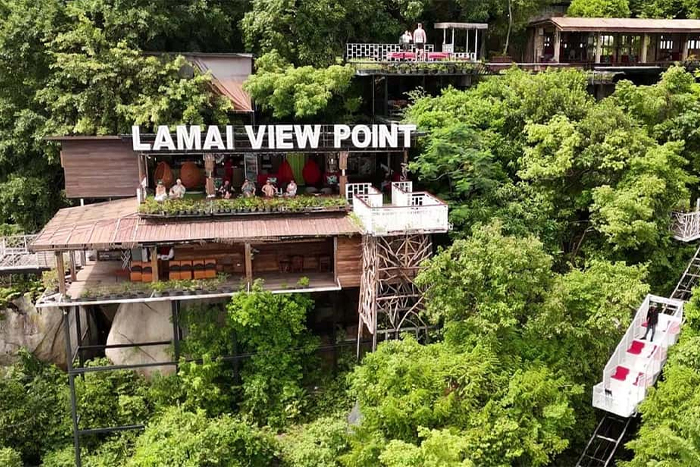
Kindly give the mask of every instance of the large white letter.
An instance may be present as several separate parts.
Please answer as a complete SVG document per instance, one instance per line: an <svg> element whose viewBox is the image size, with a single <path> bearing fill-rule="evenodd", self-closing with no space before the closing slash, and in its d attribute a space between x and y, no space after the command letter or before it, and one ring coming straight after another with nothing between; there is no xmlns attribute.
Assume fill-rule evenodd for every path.
<svg viewBox="0 0 700 467"><path fill-rule="evenodd" d="M321 127L321 125L294 125L294 130L298 146L301 149L305 149L308 144L311 149L318 149Z"/></svg>
<svg viewBox="0 0 700 467"><path fill-rule="evenodd" d="M190 126L188 131L188 127L184 125L180 125L176 127L177 143L178 150L201 150L202 145L201 138L201 130L199 126Z"/></svg>
<svg viewBox="0 0 700 467"><path fill-rule="evenodd" d="M216 145L216 149L225 150L225 148L218 126L209 126L207 132L204 144L203 146L203 150L212 150Z"/></svg>
<svg viewBox="0 0 700 467"><path fill-rule="evenodd" d="M140 140L140 127L135 124L132 128L132 143L134 151L151 151L151 145L147 143L142 143Z"/></svg>
<svg viewBox="0 0 700 467"><path fill-rule="evenodd" d="M351 132L349 125L334 125L334 148L337 149L341 148L341 144L343 140L345 140L350 136Z"/></svg>
<svg viewBox="0 0 700 467"><path fill-rule="evenodd" d="M356 125L352 131L352 142L355 147L360 148L367 148L371 143L372 137L370 128L366 125ZM360 142L359 135L360 132L364 133L364 140Z"/></svg>
<svg viewBox="0 0 700 467"><path fill-rule="evenodd" d="M276 149L293 149L294 145L292 141L293 134L292 133L293 128L292 125L277 125L275 130L276 134Z"/></svg>
<svg viewBox="0 0 700 467"><path fill-rule="evenodd" d="M399 131L403 132L404 140L404 147L408 148L411 147L411 133L415 131L416 131L416 125L412 125L412 124L407 125L401 124L403 125L399 125Z"/></svg>
<svg viewBox="0 0 700 467"><path fill-rule="evenodd" d="M226 128L226 142L227 150L231 150L235 149L235 144L234 129L232 125L227 125Z"/></svg>
<svg viewBox="0 0 700 467"><path fill-rule="evenodd" d="M384 148L389 147L394 148L398 148L398 128L396 124L392 124L391 126L383 125L379 127L379 147Z"/></svg>
<svg viewBox="0 0 700 467"><path fill-rule="evenodd" d="M259 126L258 129L257 135L254 134L252 125L246 125L245 128L252 149L261 149L265 132L266 126L264 125Z"/></svg>
<svg viewBox="0 0 700 467"><path fill-rule="evenodd" d="M159 150L164 147L165 147L173 152L176 148L170 133L169 127L161 124L158 128L155 140L153 144L153 150L155 151Z"/></svg>

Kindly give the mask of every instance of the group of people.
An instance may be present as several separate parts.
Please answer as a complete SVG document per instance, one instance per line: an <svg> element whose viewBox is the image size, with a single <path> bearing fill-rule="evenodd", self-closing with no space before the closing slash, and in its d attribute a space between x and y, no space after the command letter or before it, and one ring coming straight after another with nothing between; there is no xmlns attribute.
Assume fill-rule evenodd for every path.
<svg viewBox="0 0 700 467"><path fill-rule="evenodd" d="M405 30L399 41L404 51L409 50L410 44L414 43L417 56L420 60L424 57L425 49L425 44L427 41L427 37L425 31L422 26L422 23L418 23L417 27L412 34L409 30Z"/></svg>
<svg viewBox="0 0 700 467"><path fill-rule="evenodd" d="M161 179L158 181L155 193L155 200L161 202L170 199L180 199L184 198L186 192L186 188L182 183L181 179L177 179L176 184L172 186L168 192ZM234 197L235 191L229 180L225 180L223 184L218 189L216 193L219 198L228 199ZM246 178L241 188L241 194L245 197L254 197L256 192L256 187L254 183ZM262 189L264 197L272 198L277 194L277 190L270 179L268 179ZM291 197L296 196L298 187L293 179L287 186L283 196Z"/></svg>
<svg viewBox="0 0 700 467"><path fill-rule="evenodd" d="M167 199L180 199L184 198L186 191L186 187L182 183L181 179L177 179L176 184L172 186L168 192L165 186L161 180L158 181L155 192L155 200L161 202Z"/></svg>

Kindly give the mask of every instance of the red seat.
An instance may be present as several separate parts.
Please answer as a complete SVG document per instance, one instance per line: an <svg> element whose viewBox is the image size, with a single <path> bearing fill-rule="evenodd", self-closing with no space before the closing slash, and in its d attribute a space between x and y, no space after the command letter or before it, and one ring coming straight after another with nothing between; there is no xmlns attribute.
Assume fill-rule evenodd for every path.
<svg viewBox="0 0 700 467"><path fill-rule="evenodd" d="M638 340L634 340L631 345L627 350L627 352L636 355L642 354L641 353L645 346L644 342Z"/></svg>
<svg viewBox="0 0 700 467"><path fill-rule="evenodd" d="M617 366L616 369L615 373L611 376L614 380L615 379L622 381L626 381L625 380L630 371L628 368L621 366Z"/></svg>

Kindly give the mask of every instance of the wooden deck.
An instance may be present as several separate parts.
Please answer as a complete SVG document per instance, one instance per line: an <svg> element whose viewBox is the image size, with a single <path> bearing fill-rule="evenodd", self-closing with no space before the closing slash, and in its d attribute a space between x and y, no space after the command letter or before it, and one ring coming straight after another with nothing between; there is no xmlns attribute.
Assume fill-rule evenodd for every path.
<svg viewBox="0 0 700 467"><path fill-rule="evenodd" d="M72 301L68 302L56 295L50 297L46 296L39 300L36 307L49 307L91 305L114 303L132 303L160 301L189 300L230 297L239 292L242 283L245 279L245 275L234 275L229 277L226 283L230 285L233 291L224 293L216 292L194 295L169 295L157 296L151 292L147 297L133 298L121 298L107 297L89 300L81 298L87 290L93 291L102 287L108 287L128 282L127 276L121 268L121 263L116 261L91 261L77 273L76 281L68 284L66 291L68 296L72 297ZM297 292L314 292L340 290L340 285L336 282L333 273L306 272L302 273L273 273L257 274L253 276L253 280L262 279L264 288L274 293ZM302 287L297 284L301 278L308 278L310 284L306 287Z"/></svg>

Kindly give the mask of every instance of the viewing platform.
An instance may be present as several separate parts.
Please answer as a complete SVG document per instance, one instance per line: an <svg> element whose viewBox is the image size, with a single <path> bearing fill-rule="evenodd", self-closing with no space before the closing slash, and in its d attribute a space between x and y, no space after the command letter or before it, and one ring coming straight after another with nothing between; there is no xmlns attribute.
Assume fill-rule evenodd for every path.
<svg viewBox="0 0 700 467"><path fill-rule="evenodd" d="M412 182L392 182L391 187L391 204L385 204L383 194L369 183L355 183L346 185L346 199L352 200L353 212L361 222L364 233L374 236L409 234L445 233L450 229L448 217L448 205L438 198L426 192L412 192Z"/></svg>
<svg viewBox="0 0 700 467"><path fill-rule="evenodd" d="M666 361L668 348L677 342L683 318L683 301L651 295L647 295L626 332L605 367L603 374L603 381L593 387L593 406L621 417L630 417L636 414L639 404L645 399L648 389L655 384ZM658 321L653 341L649 332L649 340L643 340L647 325L646 318L650 307L655 307L659 310Z"/></svg>
<svg viewBox="0 0 700 467"><path fill-rule="evenodd" d="M50 269L56 266L53 255L46 253L36 253L29 251L29 245L38 236L34 235L15 235L13 236L0 237L0 274L12 274L37 272Z"/></svg>

